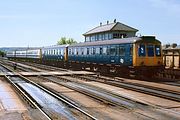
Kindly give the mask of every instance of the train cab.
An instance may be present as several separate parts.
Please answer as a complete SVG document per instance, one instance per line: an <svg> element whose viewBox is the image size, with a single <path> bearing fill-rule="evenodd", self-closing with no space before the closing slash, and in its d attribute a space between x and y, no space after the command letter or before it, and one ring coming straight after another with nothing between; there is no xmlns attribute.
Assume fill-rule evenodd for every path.
<svg viewBox="0 0 180 120"><path fill-rule="evenodd" d="M150 76L160 70L163 66L162 51L161 42L158 40L153 36L142 36L140 40L136 41L133 45L133 67L140 73L137 73L142 75L142 74L146 76Z"/></svg>

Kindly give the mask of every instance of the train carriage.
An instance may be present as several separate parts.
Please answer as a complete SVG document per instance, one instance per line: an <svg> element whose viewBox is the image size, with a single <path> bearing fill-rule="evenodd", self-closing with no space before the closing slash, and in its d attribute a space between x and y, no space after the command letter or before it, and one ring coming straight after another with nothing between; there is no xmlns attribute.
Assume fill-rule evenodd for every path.
<svg viewBox="0 0 180 120"><path fill-rule="evenodd" d="M15 56L15 51L9 51L6 53L6 57L10 58L14 58Z"/></svg>
<svg viewBox="0 0 180 120"><path fill-rule="evenodd" d="M81 43L73 45L70 45L68 49L69 53L68 58L70 63L76 67L84 68L89 67L93 70L95 69L99 69L100 71L104 71L106 72L110 70L113 70L119 73L128 74L130 73L128 72L130 68L134 68L130 71L134 70L137 74L147 74L152 75L148 73L149 67L151 71L151 73L157 72L156 69L162 66L162 65L161 42L155 39L155 37L151 36L144 36L140 37L136 37L117 39L102 41L89 42ZM154 72L152 72L153 69Z"/></svg>
<svg viewBox="0 0 180 120"><path fill-rule="evenodd" d="M45 64L53 65L55 66L64 67L64 64L67 62L68 58L68 53L67 49L68 45L54 45L56 46L52 46L44 47L42 49L42 62Z"/></svg>

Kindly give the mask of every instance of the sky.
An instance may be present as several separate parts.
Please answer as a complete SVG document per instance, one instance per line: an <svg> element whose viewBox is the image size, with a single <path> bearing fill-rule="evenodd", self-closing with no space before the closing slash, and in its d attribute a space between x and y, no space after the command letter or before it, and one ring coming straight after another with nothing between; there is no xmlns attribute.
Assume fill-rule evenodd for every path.
<svg viewBox="0 0 180 120"><path fill-rule="evenodd" d="M180 0L0 0L0 47L37 47L48 46L57 44L57 41L62 37L72 38L79 42L83 42L84 38L82 34L95 27L101 22L105 25L107 20L111 22L115 19L120 22L126 24L139 30L137 34L146 35L153 35L164 44L171 43L175 43L180 44Z"/></svg>

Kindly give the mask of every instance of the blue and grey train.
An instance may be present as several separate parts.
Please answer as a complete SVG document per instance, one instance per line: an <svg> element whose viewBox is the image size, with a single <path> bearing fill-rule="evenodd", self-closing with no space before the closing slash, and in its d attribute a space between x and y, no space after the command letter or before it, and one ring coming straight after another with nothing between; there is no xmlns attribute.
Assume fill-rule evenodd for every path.
<svg viewBox="0 0 180 120"><path fill-rule="evenodd" d="M40 48L40 49L33 50L33 57L31 50L21 51L11 51L6 54L8 58L24 59L39 62L44 64L48 64L60 67L65 67L63 66L81 69L89 69L93 71L97 70L101 72L106 72L113 71L118 74L129 74L129 71L134 71L138 74L142 74L148 76L152 76L158 69L156 68L161 68L163 64L162 55L161 42L153 36L144 36L140 37L136 37L126 38L115 39L103 41L99 41L80 43L69 45L60 45Z"/></svg>

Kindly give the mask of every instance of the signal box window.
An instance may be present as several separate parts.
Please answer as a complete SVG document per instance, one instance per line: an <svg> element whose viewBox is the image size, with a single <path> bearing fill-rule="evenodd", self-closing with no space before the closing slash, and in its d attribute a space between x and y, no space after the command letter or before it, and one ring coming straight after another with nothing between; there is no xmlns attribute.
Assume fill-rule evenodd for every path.
<svg viewBox="0 0 180 120"><path fill-rule="evenodd" d="M155 49L156 56L161 56L161 48L158 44L157 46L156 44Z"/></svg>
<svg viewBox="0 0 180 120"><path fill-rule="evenodd" d="M149 57L153 57L154 55L154 46L152 45L147 45L147 49L148 55Z"/></svg>
<svg viewBox="0 0 180 120"><path fill-rule="evenodd" d="M145 45L141 45L143 44L139 45L138 52L139 56L146 56Z"/></svg>

